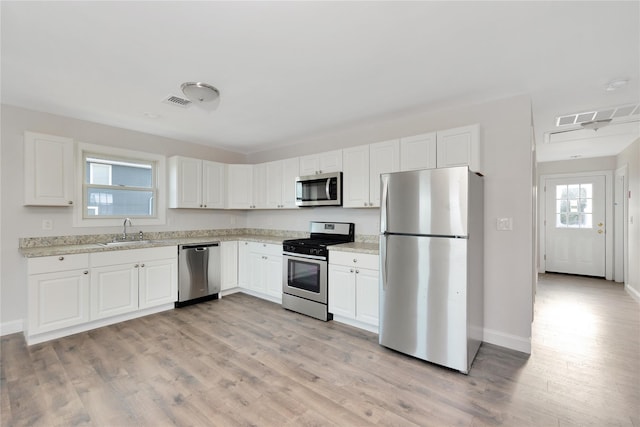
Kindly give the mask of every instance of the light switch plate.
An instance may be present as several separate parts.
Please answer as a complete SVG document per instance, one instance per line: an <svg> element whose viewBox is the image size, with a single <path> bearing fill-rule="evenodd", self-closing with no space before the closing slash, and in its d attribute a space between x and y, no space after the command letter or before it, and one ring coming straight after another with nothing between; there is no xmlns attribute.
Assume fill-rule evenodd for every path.
<svg viewBox="0 0 640 427"><path fill-rule="evenodd" d="M497 218L496 226L498 231L511 231L513 228L513 219L511 218Z"/></svg>

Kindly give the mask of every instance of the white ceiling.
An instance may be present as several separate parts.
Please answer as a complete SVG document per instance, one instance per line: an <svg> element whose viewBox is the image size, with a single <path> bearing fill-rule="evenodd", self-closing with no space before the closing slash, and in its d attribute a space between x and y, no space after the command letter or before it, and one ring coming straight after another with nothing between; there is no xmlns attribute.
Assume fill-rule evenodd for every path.
<svg viewBox="0 0 640 427"><path fill-rule="evenodd" d="M555 130L555 116L640 102L640 10L638 1L502 2L23 2L1 1L2 70L1 102L8 104L248 153L290 144L297 139L390 115L482 102L518 94L531 95L539 161L615 154L634 139L631 133L613 148L602 136L593 141L545 144L544 133ZM210 113L194 106L187 109L161 103L169 95L183 96L179 87L184 81L204 81L217 87L221 93L220 106ZM629 79L627 87L611 92L603 90L608 82L617 78Z"/></svg>

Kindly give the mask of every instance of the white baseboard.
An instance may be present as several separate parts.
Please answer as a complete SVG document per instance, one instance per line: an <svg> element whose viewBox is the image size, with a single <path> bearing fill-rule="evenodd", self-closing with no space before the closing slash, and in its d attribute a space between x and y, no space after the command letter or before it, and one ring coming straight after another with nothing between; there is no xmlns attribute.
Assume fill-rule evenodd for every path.
<svg viewBox="0 0 640 427"><path fill-rule="evenodd" d="M528 354L531 354L531 339L513 335L485 328L483 334L483 341L492 344Z"/></svg>
<svg viewBox="0 0 640 427"><path fill-rule="evenodd" d="M3 336L15 333L23 332L23 320L17 320L13 321L7 322L0 324L0 336Z"/></svg>
<svg viewBox="0 0 640 427"><path fill-rule="evenodd" d="M640 302L640 292L635 289L627 284L626 285L625 283L624 288L629 295L631 295L632 298L638 302Z"/></svg>

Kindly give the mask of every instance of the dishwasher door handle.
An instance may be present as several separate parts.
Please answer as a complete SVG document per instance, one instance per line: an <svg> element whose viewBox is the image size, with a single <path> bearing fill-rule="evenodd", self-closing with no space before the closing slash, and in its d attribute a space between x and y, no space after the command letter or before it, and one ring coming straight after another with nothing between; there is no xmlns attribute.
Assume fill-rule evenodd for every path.
<svg viewBox="0 0 640 427"><path fill-rule="evenodd" d="M196 251L200 252L201 251L206 251L209 249L206 247L196 247L195 250Z"/></svg>

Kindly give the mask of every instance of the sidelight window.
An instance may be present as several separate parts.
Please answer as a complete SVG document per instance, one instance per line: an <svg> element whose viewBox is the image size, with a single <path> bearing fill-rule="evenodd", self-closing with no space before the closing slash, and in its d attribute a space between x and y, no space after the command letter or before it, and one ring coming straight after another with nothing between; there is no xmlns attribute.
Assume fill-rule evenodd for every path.
<svg viewBox="0 0 640 427"><path fill-rule="evenodd" d="M569 184L567 185L556 185L556 228L593 228L593 184Z"/></svg>

